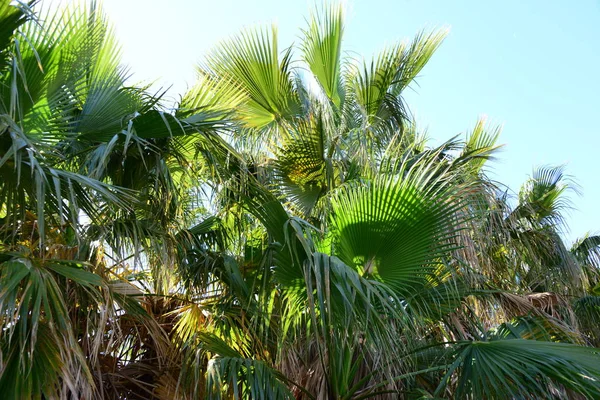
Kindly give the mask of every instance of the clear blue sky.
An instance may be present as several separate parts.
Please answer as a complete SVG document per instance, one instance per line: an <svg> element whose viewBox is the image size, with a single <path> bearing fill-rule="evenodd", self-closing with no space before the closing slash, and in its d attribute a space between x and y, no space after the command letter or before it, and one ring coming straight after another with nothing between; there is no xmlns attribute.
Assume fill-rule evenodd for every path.
<svg viewBox="0 0 600 400"><path fill-rule="evenodd" d="M567 172L575 177L584 192L580 198L573 195L575 209L569 218L571 229L565 236L573 240L589 231L600 232L599 182L600 160L600 0L455 1L437 0L348 0L345 50L369 56L385 46L412 36L423 28L450 27L450 35L425 69L406 99L418 122L437 143L472 128L478 116L487 115L489 120L504 126L500 141L507 145L492 166L491 177L509 185L515 192L536 165L567 164ZM164 86L173 85L171 93L174 97L194 82L194 67L211 47L246 26L275 22L279 28L281 49L297 41L313 1L301 0L209 0L105 0L104 4L123 45L124 61L130 66L136 80L158 80Z"/></svg>

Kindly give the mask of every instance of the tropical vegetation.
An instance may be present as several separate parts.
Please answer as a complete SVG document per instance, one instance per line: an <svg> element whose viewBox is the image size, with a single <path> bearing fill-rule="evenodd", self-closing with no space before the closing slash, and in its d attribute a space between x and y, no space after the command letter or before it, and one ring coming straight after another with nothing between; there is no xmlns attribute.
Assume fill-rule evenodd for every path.
<svg viewBox="0 0 600 400"><path fill-rule="evenodd" d="M249 29L216 46L198 67L198 81L174 106L149 86L132 85L109 22L95 2L50 12L36 4L0 0L0 397L6 399L166 399L224 398L279 399L455 398L459 399L600 398L600 236L590 235L569 246L564 239L569 198L578 188L561 167L538 167L514 197L505 186L488 178L489 162L498 150L499 129L479 120L469 132L432 147L415 124L403 96L444 39L445 31L421 33L411 40L384 49L370 61L347 56L342 47L344 24L343 8L334 4L312 12L296 46L280 49L275 27Z"/></svg>

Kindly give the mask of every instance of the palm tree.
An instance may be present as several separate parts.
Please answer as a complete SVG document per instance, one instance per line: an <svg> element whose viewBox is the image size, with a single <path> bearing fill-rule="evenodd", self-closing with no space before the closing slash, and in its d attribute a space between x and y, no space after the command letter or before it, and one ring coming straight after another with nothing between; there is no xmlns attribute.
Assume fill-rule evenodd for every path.
<svg viewBox="0 0 600 400"><path fill-rule="evenodd" d="M149 241L164 221L150 220L152 201L166 201L170 176L163 172L167 157L151 159L166 129L164 125L156 127L152 121L162 120L156 109L159 98L125 85L126 72L119 64L118 49L104 17L94 6L69 9L59 14L38 16L29 5L1 1L0 5L2 28L2 63L0 67L0 145L2 152L0 163L0 238L2 291L0 297L2 335L1 340L0 391L8 398L54 398L67 396L93 398L103 395L104 387L128 377L123 373L115 375L111 365L127 370L118 363L160 356L144 349L134 350L143 343L166 347L169 339L138 302L123 296L123 279L129 271L116 254ZM176 206L162 203L158 205L164 215ZM143 137L142 132L151 132L152 141ZM135 320L135 325L127 330L127 320ZM122 387L136 382L133 375Z"/></svg>
<svg viewBox="0 0 600 400"><path fill-rule="evenodd" d="M34 6L0 0L0 324L0 392L7 398L337 398L571 398L600 396L600 372L595 325L599 319L598 238L590 235L568 250L561 238L567 183L561 169L539 169L521 191L516 207L485 175L485 162L493 157L499 132L479 121L464 141L456 138L430 149L412 121L402 96L444 38L443 31L418 35L412 42L387 48L370 63L350 59L342 53L343 9L334 5L311 15L300 46L279 52L276 28L249 30L217 47L199 69L199 83L184 95L175 112L169 112L158 94L151 94L146 87L130 87L109 26L97 5L63 10L55 16L38 14ZM302 58L294 62L294 49Z"/></svg>
<svg viewBox="0 0 600 400"><path fill-rule="evenodd" d="M464 143L453 140L435 149L426 150L409 117L401 95L440 44L443 33L421 34L411 44L392 47L368 63L344 58L341 49L343 27L342 8L332 7L312 17L299 49L303 59L294 63L291 48L279 55L276 30L249 30L217 47L200 68L200 82L180 103L181 116L196 109L214 109L215 103L229 109L232 129L228 140L241 154L233 175L227 164L221 167L225 185L235 185L227 192L225 218L247 218L239 213L240 205L263 224L269 237L287 254L264 253L273 281L277 297L266 297L280 311L269 311L267 324L272 327L274 312L285 326L275 338L265 337L265 342L277 341L269 352L271 365L292 379L296 397L341 398L382 395L386 391L442 395L509 397L525 391L546 397L564 393L551 384L533 388L530 383L558 376L510 375L508 365L526 365L534 356L525 350L532 343L515 341L497 344L500 351L516 354L502 365L482 350L491 339L541 338L582 343L574 321L535 306L540 291L568 290L568 294L580 294L581 285L572 286L580 268L559 237L563 188L557 186L562 177L560 170L540 170L524 188L519 206L509 216L481 169L493 153L498 133L479 123ZM495 279L485 267L497 264L497 254L466 251L478 249L507 234L503 269L509 272L510 285ZM228 359L214 358L211 364L221 379L237 387L241 374L248 382L250 367L232 368ZM434 353L439 369L430 370L431 357L419 367L420 347ZM239 222L236 237L245 238L257 227ZM515 312L515 301L527 302L528 308ZM261 181L274 195L256 192ZM571 389L589 394L583 381ZM246 191L245 195L231 199L230 192ZM496 312L476 312L483 304ZM369 285L383 283L384 294ZM544 343L538 348L550 350L554 344ZM240 384L252 393L252 383ZM247 177L238 176L245 165ZM544 288L533 281L543 278ZM215 359L226 364L217 368ZM564 333L541 335L547 331ZM239 353L245 360L252 355Z"/></svg>

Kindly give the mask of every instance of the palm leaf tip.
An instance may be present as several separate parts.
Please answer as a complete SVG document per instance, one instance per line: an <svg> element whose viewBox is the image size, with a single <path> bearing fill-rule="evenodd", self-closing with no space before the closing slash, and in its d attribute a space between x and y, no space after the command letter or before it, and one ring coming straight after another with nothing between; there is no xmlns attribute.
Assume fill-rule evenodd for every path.
<svg viewBox="0 0 600 400"><path fill-rule="evenodd" d="M307 28L303 31L304 37L301 47L304 60L325 94L336 107L340 107L343 96L343 88L341 80L342 69L341 58L341 48L344 29L344 12L342 4L336 6L324 7L323 11L318 10L312 14Z"/></svg>

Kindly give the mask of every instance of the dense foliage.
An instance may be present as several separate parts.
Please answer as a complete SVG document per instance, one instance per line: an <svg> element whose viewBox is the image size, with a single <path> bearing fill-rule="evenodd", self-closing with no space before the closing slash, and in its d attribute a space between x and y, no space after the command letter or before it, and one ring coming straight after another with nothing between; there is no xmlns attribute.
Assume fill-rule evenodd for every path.
<svg viewBox="0 0 600 400"><path fill-rule="evenodd" d="M147 87L130 86L111 28L95 4L65 9L54 15L22 3L0 0L0 392L2 399L182 399L205 398L299 399L434 398L600 398L600 236L588 236L569 247L561 237L573 184L559 167L538 168L516 196L486 177L486 163L496 152L499 130L478 121L472 131L432 148L416 128L402 96L444 39L444 32L422 33L409 42L390 46L369 61L346 57L341 49L344 27L342 7L323 8L309 17L299 46L279 49L276 28L248 30L217 46L198 68L198 81L173 109Z"/></svg>

